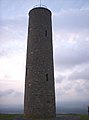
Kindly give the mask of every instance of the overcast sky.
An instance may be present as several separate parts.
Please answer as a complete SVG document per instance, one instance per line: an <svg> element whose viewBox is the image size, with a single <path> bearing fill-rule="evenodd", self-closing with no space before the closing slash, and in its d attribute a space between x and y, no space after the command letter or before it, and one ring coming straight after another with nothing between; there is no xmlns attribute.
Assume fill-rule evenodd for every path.
<svg viewBox="0 0 89 120"><path fill-rule="evenodd" d="M55 80L56 102L56 104L67 101L89 101L89 0L42 0L42 4L46 5L52 12L53 44L54 58ZM28 21L28 13L32 8L38 4L40 0L0 0L0 105L23 104L24 98L24 88L25 76L26 54L27 41Z"/></svg>

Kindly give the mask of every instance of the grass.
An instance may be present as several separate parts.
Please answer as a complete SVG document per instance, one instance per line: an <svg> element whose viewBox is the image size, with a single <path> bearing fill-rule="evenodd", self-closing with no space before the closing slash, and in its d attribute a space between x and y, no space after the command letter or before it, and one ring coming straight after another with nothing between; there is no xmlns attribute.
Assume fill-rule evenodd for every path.
<svg viewBox="0 0 89 120"><path fill-rule="evenodd" d="M0 114L0 120L12 120L17 117L23 117L23 115L21 114Z"/></svg>
<svg viewBox="0 0 89 120"><path fill-rule="evenodd" d="M89 120L89 116L87 115L78 115L80 116L80 120Z"/></svg>
<svg viewBox="0 0 89 120"><path fill-rule="evenodd" d="M89 116L84 114L76 114L72 116L79 116L80 118L80 120L89 120Z"/></svg>
<svg viewBox="0 0 89 120"><path fill-rule="evenodd" d="M80 118L80 120L89 120L89 115L81 114L72 114L72 116L79 116Z"/></svg>
<svg viewBox="0 0 89 120"><path fill-rule="evenodd" d="M0 114L0 120L12 120L17 117L23 117L25 115L21 114ZM89 120L89 116L87 115L71 115L74 116L80 116L80 120Z"/></svg>

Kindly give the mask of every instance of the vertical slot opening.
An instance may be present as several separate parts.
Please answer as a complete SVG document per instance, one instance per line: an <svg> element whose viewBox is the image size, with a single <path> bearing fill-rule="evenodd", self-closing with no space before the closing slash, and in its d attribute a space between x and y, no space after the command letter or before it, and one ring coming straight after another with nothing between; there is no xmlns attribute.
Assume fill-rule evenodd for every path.
<svg viewBox="0 0 89 120"><path fill-rule="evenodd" d="M45 30L45 35L47 38L47 30Z"/></svg>
<svg viewBox="0 0 89 120"><path fill-rule="evenodd" d="M48 81L48 74L46 74L46 81Z"/></svg>

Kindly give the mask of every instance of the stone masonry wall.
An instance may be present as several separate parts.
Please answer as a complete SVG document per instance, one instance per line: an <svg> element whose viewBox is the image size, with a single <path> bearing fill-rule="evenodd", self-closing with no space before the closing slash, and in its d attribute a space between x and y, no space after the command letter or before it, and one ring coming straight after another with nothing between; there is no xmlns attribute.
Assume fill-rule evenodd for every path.
<svg viewBox="0 0 89 120"><path fill-rule="evenodd" d="M35 118L42 118L55 117L55 98L54 79L54 75L53 60L53 56L52 37L52 28L51 17L51 13L48 9L40 7L39 8L35 8L30 11L29 14L29 19L28 34L27 53L26 69L25 88L25 95L24 106L24 110L25 116Z"/></svg>

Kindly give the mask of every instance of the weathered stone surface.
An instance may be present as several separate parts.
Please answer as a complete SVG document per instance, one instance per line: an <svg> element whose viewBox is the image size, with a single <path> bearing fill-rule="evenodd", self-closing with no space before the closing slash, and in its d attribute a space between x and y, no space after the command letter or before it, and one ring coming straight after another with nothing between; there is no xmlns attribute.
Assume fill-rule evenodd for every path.
<svg viewBox="0 0 89 120"><path fill-rule="evenodd" d="M39 7L40 8L35 8L30 11L29 14L29 21L28 34L27 53L26 70L25 89L25 94L24 109L25 117L36 118L45 118L54 117L55 115L55 98L54 79L54 75L53 60L53 56L52 37L52 29L51 16L51 11L45 8Z"/></svg>

